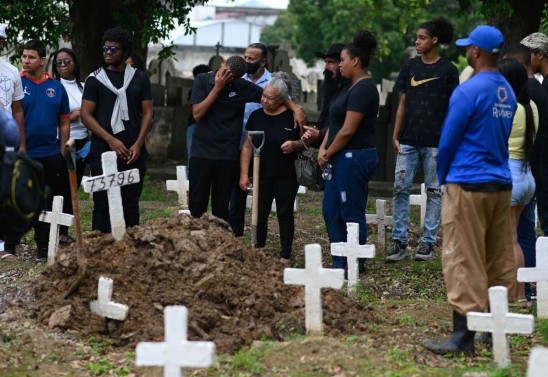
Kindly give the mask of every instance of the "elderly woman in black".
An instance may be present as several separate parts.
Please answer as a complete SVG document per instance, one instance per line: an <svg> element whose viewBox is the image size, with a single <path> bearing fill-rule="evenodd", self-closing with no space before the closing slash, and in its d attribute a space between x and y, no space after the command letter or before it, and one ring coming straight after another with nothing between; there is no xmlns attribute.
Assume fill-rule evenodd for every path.
<svg viewBox="0 0 548 377"><path fill-rule="evenodd" d="M298 188L294 162L296 158L296 152L305 148L304 142L300 140L300 129L294 127L293 112L283 104L289 99L289 87L287 81L279 74L273 74L273 77L264 89L261 100L262 108L252 112L246 125L246 131L264 131L264 144L261 150L261 159L259 173L259 202L257 232L257 241L258 247L265 247L268 225L268 220L273 200L276 199L276 211L280 230L281 260L285 265L289 266L294 232L294 223L293 206ZM249 184L249 167L252 154L252 147L247 137L241 153L240 168L240 189L247 191Z"/></svg>

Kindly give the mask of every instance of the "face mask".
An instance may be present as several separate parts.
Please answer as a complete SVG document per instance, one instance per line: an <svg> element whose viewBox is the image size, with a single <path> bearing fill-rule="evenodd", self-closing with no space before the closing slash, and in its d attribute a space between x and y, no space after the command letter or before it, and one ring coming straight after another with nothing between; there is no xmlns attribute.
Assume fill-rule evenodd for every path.
<svg viewBox="0 0 548 377"><path fill-rule="evenodd" d="M250 74L254 74L258 71L260 67L260 63L258 62L254 63L246 63L247 67L247 73Z"/></svg>

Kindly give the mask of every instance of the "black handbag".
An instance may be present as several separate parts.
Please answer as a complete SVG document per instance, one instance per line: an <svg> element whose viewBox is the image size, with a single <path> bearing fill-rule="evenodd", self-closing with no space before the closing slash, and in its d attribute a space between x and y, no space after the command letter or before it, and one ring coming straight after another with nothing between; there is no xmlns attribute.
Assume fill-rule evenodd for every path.
<svg viewBox="0 0 548 377"><path fill-rule="evenodd" d="M310 148L306 150L298 153L297 159L295 161L295 165L297 180L298 183L303 186L311 186L317 184L318 170L317 155L318 157L318 149Z"/></svg>

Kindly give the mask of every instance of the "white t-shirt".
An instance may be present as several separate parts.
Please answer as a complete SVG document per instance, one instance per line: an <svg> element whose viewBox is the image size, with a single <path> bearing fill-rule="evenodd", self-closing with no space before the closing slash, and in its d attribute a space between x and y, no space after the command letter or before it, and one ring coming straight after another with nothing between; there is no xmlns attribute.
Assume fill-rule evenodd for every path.
<svg viewBox="0 0 548 377"><path fill-rule="evenodd" d="M67 92L69 100L69 106L71 114L75 110L81 107L81 105L83 90L81 91L77 84L75 80L66 80L60 77L60 81ZM87 128L82 124L80 116L74 120L71 121L70 128L70 138L77 140L84 139L89 136L89 132ZM82 85L83 88L83 82Z"/></svg>
<svg viewBox="0 0 548 377"><path fill-rule="evenodd" d="M11 114L12 110L11 106L13 101L18 101L23 99L24 95L22 84L18 69L4 60L0 59L0 108L3 109Z"/></svg>

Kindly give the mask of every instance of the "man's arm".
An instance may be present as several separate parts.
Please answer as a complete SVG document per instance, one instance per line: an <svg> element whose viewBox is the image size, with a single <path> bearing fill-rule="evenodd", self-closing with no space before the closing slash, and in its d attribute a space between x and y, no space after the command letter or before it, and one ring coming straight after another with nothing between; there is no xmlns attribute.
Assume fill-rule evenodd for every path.
<svg viewBox="0 0 548 377"><path fill-rule="evenodd" d="M12 111L12 115L17 123L19 129L20 139L19 147L19 151L26 152L26 139L25 132L24 113L22 104L22 100L16 100L18 101L13 101L11 107Z"/></svg>
<svg viewBox="0 0 548 377"><path fill-rule="evenodd" d="M294 113L295 127L299 126L302 132L304 132L303 128L307 123L306 115L303 107L300 105L296 103L291 100L286 100L288 101L285 101L284 105L288 108Z"/></svg>
<svg viewBox="0 0 548 377"><path fill-rule="evenodd" d="M151 129L150 125L152 121L153 107L153 100L145 100L141 102L141 110L142 114L139 134L137 139L135 143L131 146L130 151L130 158L127 163L130 164L135 162L139 158L141 149L145 141L147 135Z"/></svg>
<svg viewBox="0 0 548 377"><path fill-rule="evenodd" d="M400 150L400 143L399 141L403 127L403 123L405 111L405 105L406 97L405 93L401 92L400 94L398 107L397 109L395 121L395 125L392 139L394 152L397 156Z"/></svg>
<svg viewBox="0 0 548 377"><path fill-rule="evenodd" d="M126 159L130 159L130 152L121 141L117 139L102 128L95 118L92 115L95 109L96 103L91 101L83 99L81 107L81 113L82 123L95 135L100 138L104 140L108 143L111 150L116 152L120 156Z"/></svg>
<svg viewBox="0 0 548 377"><path fill-rule="evenodd" d="M240 173L239 186L242 191L247 192L249 185L249 165L251 158L252 152L249 140L246 136L240 155Z"/></svg>
<svg viewBox="0 0 548 377"><path fill-rule="evenodd" d="M66 143L69 139L70 135L70 115L65 115L67 116L61 116L59 120L59 138L61 153L62 154L64 155Z"/></svg>
<svg viewBox="0 0 548 377"><path fill-rule="evenodd" d="M208 93L206 98L202 101L198 103L194 103L192 106L192 112L194 119L198 122L203 119L219 95L222 89L228 84L233 81L233 77L231 72L229 68L223 64L217 72L215 76L215 84L212 90ZM196 92L193 86L193 93Z"/></svg>

